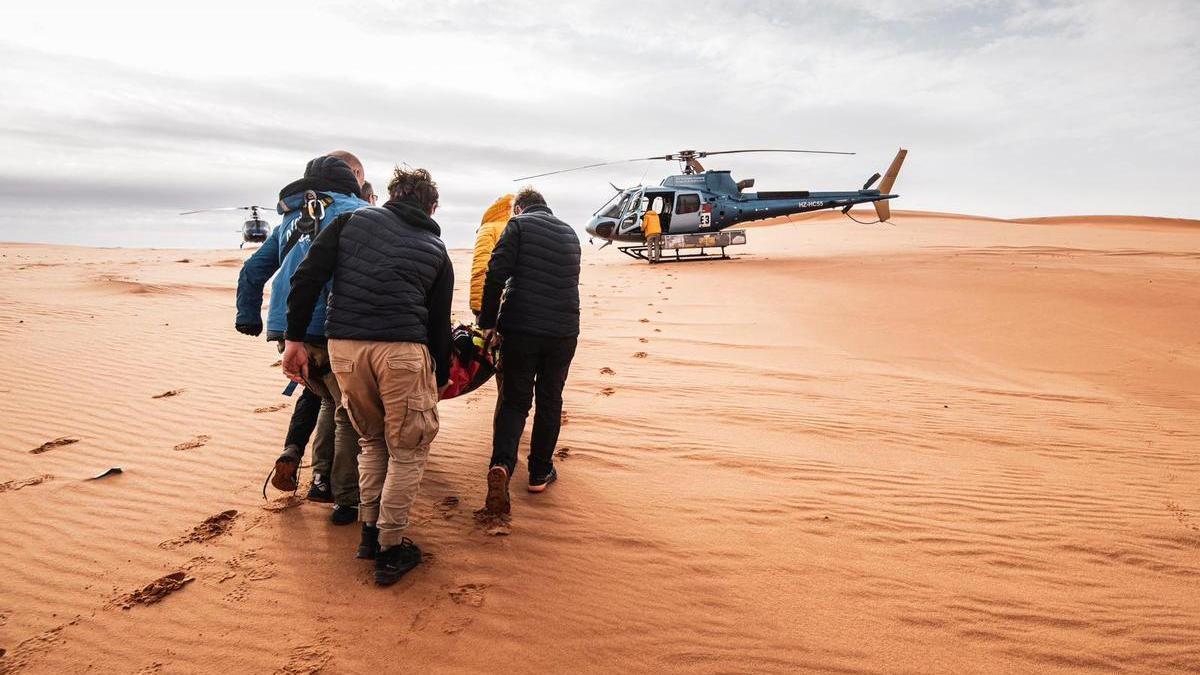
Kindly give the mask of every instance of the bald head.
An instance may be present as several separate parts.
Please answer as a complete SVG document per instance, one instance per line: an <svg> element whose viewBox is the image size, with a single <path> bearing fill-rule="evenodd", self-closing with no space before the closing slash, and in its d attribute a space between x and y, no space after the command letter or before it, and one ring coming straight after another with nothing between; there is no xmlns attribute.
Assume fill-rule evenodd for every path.
<svg viewBox="0 0 1200 675"><path fill-rule="evenodd" d="M362 163L355 155L347 151L341 150L337 150L327 153L327 156L334 157L343 160L352 170L360 186L364 183L365 175Z"/></svg>

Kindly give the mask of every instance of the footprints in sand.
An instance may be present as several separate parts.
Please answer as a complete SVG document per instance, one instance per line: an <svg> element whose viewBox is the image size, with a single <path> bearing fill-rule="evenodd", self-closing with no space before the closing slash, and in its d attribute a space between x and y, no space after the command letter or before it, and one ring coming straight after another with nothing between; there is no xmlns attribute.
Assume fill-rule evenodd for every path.
<svg viewBox="0 0 1200 675"><path fill-rule="evenodd" d="M438 512L442 514L443 518L451 518L458 508L460 504L460 498L454 495L443 497L435 506Z"/></svg>
<svg viewBox="0 0 1200 675"><path fill-rule="evenodd" d="M68 626L76 624L79 619L52 628L22 641L10 652L0 651L0 673L18 673L31 663L39 654L50 651L63 643L62 631Z"/></svg>
<svg viewBox="0 0 1200 675"><path fill-rule="evenodd" d="M249 581L261 581L275 577L275 567L273 562L259 557L257 548L236 554L225 563L232 572L221 581L231 578L240 574L243 578Z"/></svg>
<svg viewBox="0 0 1200 675"><path fill-rule="evenodd" d="M160 399L174 397L184 393L185 389L172 389L153 396L150 398L155 399Z"/></svg>
<svg viewBox="0 0 1200 675"><path fill-rule="evenodd" d="M82 440L77 437L64 436L48 441L29 451L32 454L41 454L57 448L77 443Z"/></svg>
<svg viewBox="0 0 1200 675"><path fill-rule="evenodd" d="M115 598L113 602L124 610L128 610L137 605L147 605L156 604L172 593L176 592L196 579L183 571L177 571L159 578L142 588Z"/></svg>
<svg viewBox="0 0 1200 675"><path fill-rule="evenodd" d="M633 353L633 358L644 359L648 357L648 353L643 351Z"/></svg>
<svg viewBox="0 0 1200 675"><path fill-rule="evenodd" d="M609 367L602 367L599 371L601 375L615 375L615 371Z"/></svg>
<svg viewBox="0 0 1200 675"><path fill-rule="evenodd" d="M263 505L261 509L271 512L282 512L299 506L305 502L305 498L297 494L292 494L271 500Z"/></svg>
<svg viewBox="0 0 1200 675"><path fill-rule="evenodd" d="M469 583L460 586L453 590L449 591L449 596L456 604L469 606L477 608L483 606L485 597L484 591L489 587L489 584L479 583Z"/></svg>
<svg viewBox="0 0 1200 675"><path fill-rule="evenodd" d="M277 367L281 367L282 361L281 359L280 359L271 364L270 367L274 368Z"/></svg>
<svg viewBox="0 0 1200 675"><path fill-rule="evenodd" d="M479 509L474 512L474 518L476 522L484 531L488 536L506 536L511 534L511 516L507 514L495 514L490 512L485 509Z"/></svg>
<svg viewBox="0 0 1200 675"><path fill-rule="evenodd" d="M174 451L184 451L201 447L207 444L212 438L208 435L202 435L196 435L193 439L178 444L174 446Z"/></svg>
<svg viewBox="0 0 1200 675"><path fill-rule="evenodd" d="M329 639L324 636L311 643L298 646L293 648L286 663L276 672L280 675L314 675L325 671L332 658L332 652Z"/></svg>
<svg viewBox="0 0 1200 675"><path fill-rule="evenodd" d="M8 481L0 483L0 493L19 490L28 487L37 485L53 479L55 477L50 474L41 474L43 475L27 478Z"/></svg>
<svg viewBox="0 0 1200 675"><path fill-rule="evenodd" d="M614 395L616 393L616 389L612 387L605 387L600 390L600 394L606 397Z"/></svg>
<svg viewBox="0 0 1200 675"><path fill-rule="evenodd" d="M192 557L180 569L194 573L198 577L219 585L224 585L229 581L228 590L223 597L224 602L242 602L250 596L252 589L252 583L273 578L276 574L275 563L261 556L259 547L237 553L223 562L218 562L216 558L206 555Z"/></svg>
<svg viewBox="0 0 1200 675"><path fill-rule="evenodd" d="M647 318L642 318L638 320L641 323L648 323L651 321Z"/></svg>
<svg viewBox="0 0 1200 675"><path fill-rule="evenodd" d="M231 509L209 517L196 526L188 533L180 537L160 543L160 547L166 549L174 549L192 543L204 542L229 532L240 512Z"/></svg>
<svg viewBox="0 0 1200 675"><path fill-rule="evenodd" d="M256 414L262 414L280 411L288 407L286 402L279 403L268 406L256 408L252 411Z"/></svg>
<svg viewBox="0 0 1200 675"><path fill-rule="evenodd" d="M1195 522L1191 513L1187 511L1177 503L1168 500L1165 505L1167 509L1181 525L1190 530L1200 532L1200 523Z"/></svg>
<svg viewBox="0 0 1200 675"><path fill-rule="evenodd" d="M563 460L567 459L570 455L571 451L571 447L561 447L555 450L554 455L557 459Z"/></svg>
<svg viewBox="0 0 1200 675"><path fill-rule="evenodd" d="M644 337L640 337L642 338L638 338L639 343L645 344L649 342L649 339Z"/></svg>

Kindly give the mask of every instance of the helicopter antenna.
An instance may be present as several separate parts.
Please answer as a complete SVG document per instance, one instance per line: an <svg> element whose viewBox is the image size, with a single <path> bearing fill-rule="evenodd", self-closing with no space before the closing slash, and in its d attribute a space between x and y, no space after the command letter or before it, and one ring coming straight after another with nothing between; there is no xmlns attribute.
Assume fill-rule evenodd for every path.
<svg viewBox="0 0 1200 675"><path fill-rule="evenodd" d="M684 174L690 174L703 172L704 168L698 160L709 156L716 155L748 153L794 153L836 155L854 155L854 152L794 149L736 149L738 150L707 151L683 150L666 155L595 163L587 165L516 178L513 180L516 182L574 171L612 165L644 161L664 160L669 161L680 161Z"/></svg>

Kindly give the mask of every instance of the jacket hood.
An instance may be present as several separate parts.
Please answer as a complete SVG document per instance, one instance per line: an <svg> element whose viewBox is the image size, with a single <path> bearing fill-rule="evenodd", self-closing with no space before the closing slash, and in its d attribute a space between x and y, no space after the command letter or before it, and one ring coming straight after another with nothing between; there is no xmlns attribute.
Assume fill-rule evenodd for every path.
<svg viewBox="0 0 1200 675"><path fill-rule="evenodd" d="M498 198L485 212L481 221L481 225L491 222L507 222L511 216L513 203L515 199L515 194L507 194Z"/></svg>
<svg viewBox="0 0 1200 675"><path fill-rule="evenodd" d="M440 237L441 233L440 226L427 214L420 209L406 202L397 200L390 200L382 206L397 216L406 223L414 227L427 230Z"/></svg>
<svg viewBox="0 0 1200 675"><path fill-rule="evenodd" d="M288 197L308 190L343 193L361 197L361 188L353 171L345 161L331 156L321 156L309 161L304 172L304 177L285 186L278 195L281 202Z"/></svg>

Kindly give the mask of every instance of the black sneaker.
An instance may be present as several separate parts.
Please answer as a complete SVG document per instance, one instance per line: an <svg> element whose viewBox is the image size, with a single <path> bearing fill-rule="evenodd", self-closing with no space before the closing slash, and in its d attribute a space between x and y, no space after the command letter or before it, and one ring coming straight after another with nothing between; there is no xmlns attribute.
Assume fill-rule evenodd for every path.
<svg viewBox="0 0 1200 675"><path fill-rule="evenodd" d="M353 506L335 505L331 514L331 522L335 525L341 526L351 524L357 521L358 517L358 508Z"/></svg>
<svg viewBox="0 0 1200 675"><path fill-rule="evenodd" d="M492 467L487 474L488 491L485 500L485 509L493 515L505 515L511 513L511 505L508 488L509 478L508 470L503 466L498 465Z"/></svg>
<svg viewBox="0 0 1200 675"><path fill-rule="evenodd" d="M276 460L271 478L271 485L278 490L286 492L294 492L298 487L298 472L301 454L300 450L294 446L288 446Z"/></svg>
<svg viewBox="0 0 1200 675"><path fill-rule="evenodd" d="M363 524L361 539L355 558L372 560L376 559L379 551L379 544L378 539L379 531L377 527L373 525Z"/></svg>
<svg viewBox="0 0 1200 675"><path fill-rule="evenodd" d="M388 586L397 582L402 576L416 567L421 561L422 557L420 549L408 538L403 538L400 544L379 550L375 561L375 581L378 586Z"/></svg>
<svg viewBox="0 0 1200 675"><path fill-rule="evenodd" d="M528 491L532 493L538 493L542 492L552 483L557 480L557 473L555 468L551 467L549 473L541 476L535 476L531 474L529 480Z"/></svg>
<svg viewBox="0 0 1200 675"><path fill-rule="evenodd" d="M314 473L312 483L306 497L309 501L325 503L333 503L334 499L332 493L331 486L325 475Z"/></svg>

